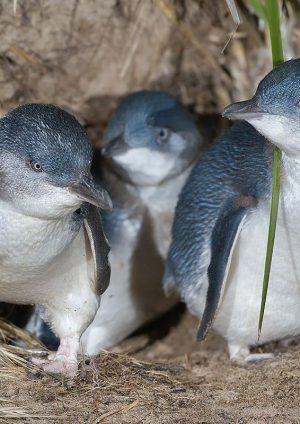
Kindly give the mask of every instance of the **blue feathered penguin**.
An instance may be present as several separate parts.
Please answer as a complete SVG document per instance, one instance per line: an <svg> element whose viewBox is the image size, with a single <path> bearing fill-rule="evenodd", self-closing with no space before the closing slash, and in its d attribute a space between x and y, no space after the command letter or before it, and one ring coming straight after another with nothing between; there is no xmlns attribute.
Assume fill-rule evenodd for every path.
<svg viewBox="0 0 300 424"><path fill-rule="evenodd" d="M101 305L95 320L82 337L82 344L85 354L92 355L98 353L100 349L113 346L142 325L166 311L178 300L174 297L168 298L164 295L162 287L163 263L169 246L171 226L178 195L198 156L202 140L192 117L177 99L165 92L142 91L130 95L123 100L115 112L105 132L103 153L106 157L107 167L101 178L112 198L114 208L112 213L103 215L103 225L111 247L110 259L112 272L110 287L101 301ZM104 167L95 165L95 176Z"/></svg>
<svg viewBox="0 0 300 424"><path fill-rule="evenodd" d="M287 62L272 71L262 80L253 98L227 107L223 115L229 118L249 121L236 124L223 134L195 166L180 196L173 227L173 240L169 251L164 279L166 287L175 287L187 304L189 308L201 321L198 335L200 339L205 337L211 326L228 341L230 357L239 362L269 358L273 354L250 354L250 348L257 344L258 326L268 229L272 178L273 144L282 148L281 190L277 228L268 295L260 343L300 336L300 263L297 259L300 253L300 141L300 59Z"/></svg>

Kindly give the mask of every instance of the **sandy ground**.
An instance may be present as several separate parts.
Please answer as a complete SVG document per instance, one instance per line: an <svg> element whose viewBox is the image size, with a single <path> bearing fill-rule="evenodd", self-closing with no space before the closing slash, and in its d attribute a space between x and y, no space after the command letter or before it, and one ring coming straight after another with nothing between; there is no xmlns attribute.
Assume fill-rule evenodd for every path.
<svg viewBox="0 0 300 424"><path fill-rule="evenodd" d="M128 339L110 353L105 352L91 361L82 362L80 374L72 384L61 379L35 374L21 367L0 367L0 422L7 423L17 422L10 415L19 413L18 423L40 423L136 424L140 423L164 424L271 423L300 423L299 391L300 387L300 346L291 346L283 350L275 346L268 346L268 350L275 349L276 355L274 360L244 367L233 365L228 358L225 343L215 335L210 335L207 341L200 345L194 341L197 322L180 307L138 334Z"/></svg>

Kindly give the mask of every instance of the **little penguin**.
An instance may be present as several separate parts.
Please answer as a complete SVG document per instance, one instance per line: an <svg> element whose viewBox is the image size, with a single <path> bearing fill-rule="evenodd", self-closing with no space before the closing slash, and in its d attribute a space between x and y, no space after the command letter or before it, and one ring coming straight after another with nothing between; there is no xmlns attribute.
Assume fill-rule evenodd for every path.
<svg viewBox="0 0 300 424"><path fill-rule="evenodd" d="M286 62L273 70L261 81L253 98L226 107L223 114L226 118L243 120L226 131L196 164L180 195L172 231L172 241L165 266L164 284L166 289L174 287L186 302L191 312L201 319L198 336L201 341L212 327L227 340L231 360L243 363L272 357L272 353L250 354L251 347L271 341L297 338L300 334L300 226L300 58ZM281 190L275 244L262 332L258 341L258 326L268 231L272 180L273 152L275 145L282 149Z"/></svg>
<svg viewBox="0 0 300 424"><path fill-rule="evenodd" d="M170 309L178 301L176 296L168 298L164 295L162 286L163 262L166 256L170 240L172 222L178 195L198 155L202 140L193 117L175 97L164 92L156 91L140 91L129 95L119 104L105 132L102 152L105 158L106 167L95 165L94 176L100 177L99 169L103 170L101 183L111 194L113 205L113 212L103 214L103 226L111 246L110 259L112 273L110 286L102 298L101 305L94 321L83 335L81 341L84 353L88 355L93 355L116 344L142 325Z"/></svg>
<svg viewBox="0 0 300 424"><path fill-rule="evenodd" d="M35 363L50 373L60 373L73 377L77 371L77 358L80 336L92 321L98 309L101 295L108 286L110 274L108 259L109 246L103 232L99 208L111 210L112 204L109 195L100 185L96 185L91 175L92 148L86 132L73 116L61 109L52 105L42 104L27 104L18 107L0 119L0 273L0 301L18 304L32 304L39 305L43 317L60 339L59 349L45 360L31 359Z"/></svg>

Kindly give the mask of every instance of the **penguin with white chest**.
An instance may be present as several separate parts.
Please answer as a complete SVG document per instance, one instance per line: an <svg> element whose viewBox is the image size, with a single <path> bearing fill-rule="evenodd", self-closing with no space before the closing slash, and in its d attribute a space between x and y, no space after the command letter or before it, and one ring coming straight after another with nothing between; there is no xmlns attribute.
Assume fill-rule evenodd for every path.
<svg viewBox="0 0 300 424"><path fill-rule="evenodd" d="M115 112L109 124L104 137L103 153L106 158L107 168L100 167L103 172L101 181L110 193L114 207L113 212L103 214L103 226L111 246L110 259L112 273L110 286L102 298L101 305L95 319L81 339L84 352L89 355L97 354L101 349L113 346L141 326L168 310L178 299L174 297L167 298L162 291L163 261L166 256L170 240L171 227L178 195L190 171L198 156L202 141L193 118L176 98L164 92L142 91L130 95L123 100ZM99 167L96 166L94 175L99 174Z"/></svg>
<svg viewBox="0 0 300 424"><path fill-rule="evenodd" d="M111 209L111 202L107 193L102 187L95 184L91 176L92 148L86 133L74 117L61 109L50 105L30 104L18 107L0 120L0 301L19 304L35 304L40 306L43 311L43 316L60 340L59 349L46 360L32 360L46 371L54 373L63 373L72 377L76 374L80 337L93 319L99 306L100 296L105 290L109 282L110 272L108 261L109 247L103 232L99 208Z"/></svg>
<svg viewBox="0 0 300 424"><path fill-rule="evenodd" d="M171 227L178 196L199 154L202 140L193 118L176 98L164 92L142 91L127 96L116 110L105 132L103 153L104 159L96 149L92 172L94 179L109 191L114 207L112 212L102 214L105 233L112 248L109 256L111 267L111 284L101 299L101 305L93 322L80 338L81 351L86 355L96 355L103 349L109 348L121 341L138 328L171 308L178 300L176 296L166 297L162 289L163 263L166 256L171 236ZM54 346L58 341L41 320L36 309L26 328L48 345Z"/></svg>
<svg viewBox="0 0 300 424"><path fill-rule="evenodd" d="M272 179L273 145L277 145L282 150L281 191L276 235L269 287L262 332L259 343L295 337L300 335L300 228L300 59L287 62L270 72L262 81L252 99L230 105L224 111L224 117L249 121L239 123L223 134L195 166L180 196L176 211L172 234L173 238L167 260L164 280L166 287L175 287L179 292L193 314L201 319L198 337L203 340L211 326L227 340L231 359L241 362L270 358L273 354L250 354L250 348L257 344L258 325L268 230ZM199 176L206 175L205 180Z"/></svg>

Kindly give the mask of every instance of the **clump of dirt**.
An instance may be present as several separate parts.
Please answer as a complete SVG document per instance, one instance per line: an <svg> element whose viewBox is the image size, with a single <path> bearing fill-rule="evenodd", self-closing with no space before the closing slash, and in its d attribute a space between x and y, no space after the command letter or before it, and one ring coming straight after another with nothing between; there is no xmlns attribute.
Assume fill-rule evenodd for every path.
<svg viewBox="0 0 300 424"><path fill-rule="evenodd" d="M189 314L178 308L139 334L132 337L118 347L119 353L105 352L90 361L82 361L79 376L73 383L49 376L36 374L21 365L6 365L0 367L1 384L0 391L0 421L8 423L16 421L9 417L18 414L22 423L54 423L125 424L175 424L282 423L286 424L299 422L300 410L299 400L300 380L300 346L290 346L284 353L275 348L276 356L274 360L244 367L236 366L229 361L225 344L218 336L212 334L207 341L200 345L194 341L197 322ZM164 328L164 337L158 339L157 328ZM138 351L127 355L121 351Z"/></svg>

